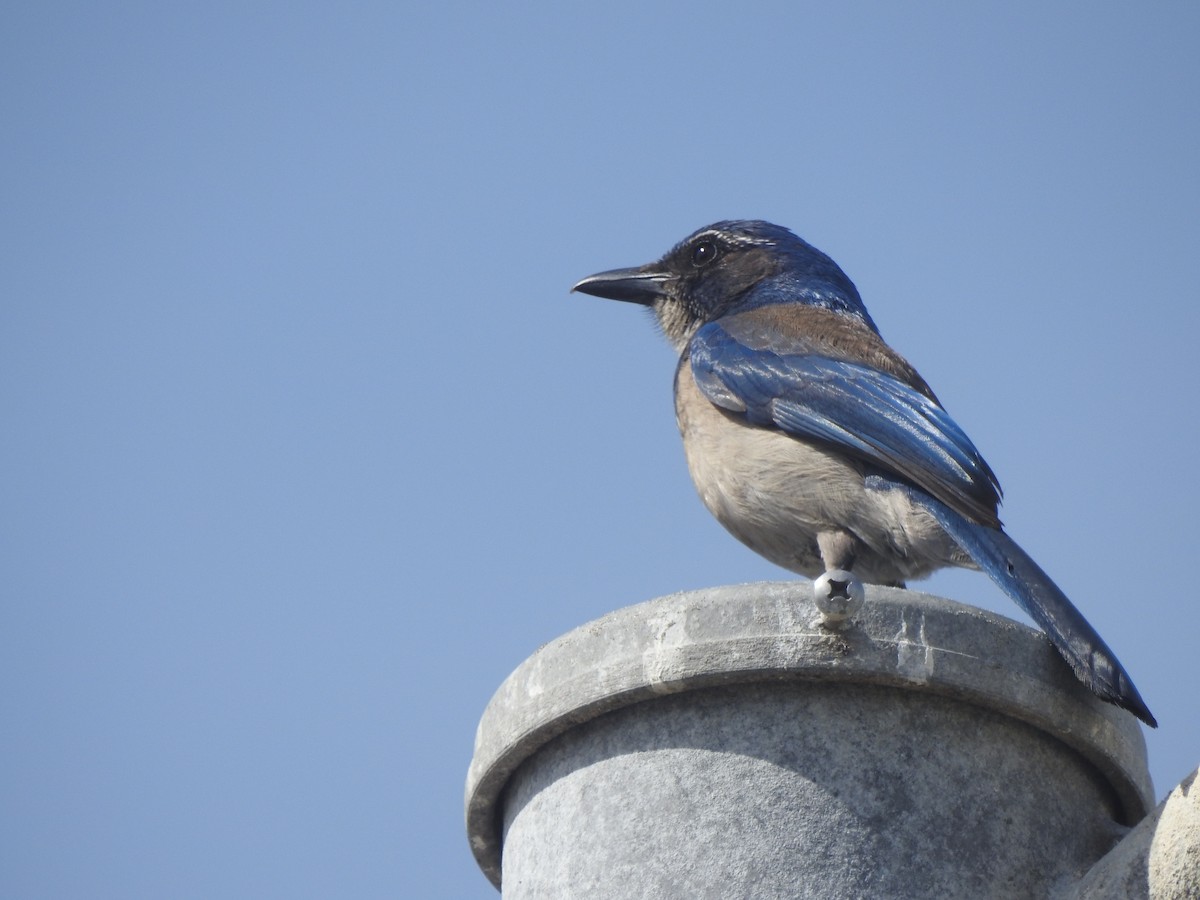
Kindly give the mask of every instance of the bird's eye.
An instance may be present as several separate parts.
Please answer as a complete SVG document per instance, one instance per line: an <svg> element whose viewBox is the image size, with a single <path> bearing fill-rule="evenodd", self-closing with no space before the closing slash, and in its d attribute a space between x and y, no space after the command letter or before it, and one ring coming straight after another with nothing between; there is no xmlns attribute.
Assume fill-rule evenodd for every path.
<svg viewBox="0 0 1200 900"><path fill-rule="evenodd" d="M692 262L694 266L699 267L705 266L715 260L718 254L718 249L716 244L710 240L705 240L698 243L693 250L692 257Z"/></svg>

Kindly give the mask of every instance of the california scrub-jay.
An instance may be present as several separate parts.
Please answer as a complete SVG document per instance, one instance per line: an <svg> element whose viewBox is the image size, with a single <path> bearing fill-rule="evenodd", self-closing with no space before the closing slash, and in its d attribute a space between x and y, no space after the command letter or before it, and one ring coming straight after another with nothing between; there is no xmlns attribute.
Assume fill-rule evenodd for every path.
<svg viewBox="0 0 1200 900"><path fill-rule="evenodd" d="M982 569L1040 625L1083 683L1104 700L1123 707L1151 726L1157 723L1119 662L1089 623L1038 565L1004 533L996 511L1002 494L995 475L916 370L882 340L853 283L832 259L782 227L761 221L723 221L695 232L656 262L641 267L606 271L581 280L572 290L648 306L680 356L674 381L676 414L691 475L705 505L734 536L773 563L817 580L817 600L845 600L841 615L863 594L860 581L898 586L949 565Z"/></svg>

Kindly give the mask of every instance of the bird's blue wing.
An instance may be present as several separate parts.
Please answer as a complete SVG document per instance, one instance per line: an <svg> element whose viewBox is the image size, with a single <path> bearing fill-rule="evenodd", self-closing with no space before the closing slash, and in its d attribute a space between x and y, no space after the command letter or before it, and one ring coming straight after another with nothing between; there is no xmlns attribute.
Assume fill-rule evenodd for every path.
<svg viewBox="0 0 1200 900"><path fill-rule="evenodd" d="M753 347L738 339L718 321L701 327L688 346L694 381L710 401L724 409L743 414L751 425L777 428L791 435L828 443L891 475L898 475L974 521L998 528L996 509L1000 494L996 478L968 437L938 403L909 384L872 366L807 351L801 339L780 340L777 350L756 340Z"/></svg>

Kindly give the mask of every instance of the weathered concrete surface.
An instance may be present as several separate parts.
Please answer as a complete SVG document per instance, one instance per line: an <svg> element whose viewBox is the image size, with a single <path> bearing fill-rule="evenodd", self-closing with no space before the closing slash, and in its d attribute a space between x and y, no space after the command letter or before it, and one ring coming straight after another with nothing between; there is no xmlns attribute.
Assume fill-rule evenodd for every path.
<svg viewBox="0 0 1200 900"><path fill-rule="evenodd" d="M1066 892L1114 845L1121 824L1136 824L1153 802L1141 730L1132 716L1098 701L1079 685L1042 634L1001 617L915 592L870 588L865 607L849 627L835 633L821 627L807 582L753 584L674 595L612 613L550 643L524 662L497 692L481 720L467 786L467 831L480 866L508 897L1024 897Z"/></svg>
<svg viewBox="0 0 1200 900"><path fill-rule="evenodd" d="M1097 864L1068 896L1074 900L1197 900L1200 896L1200 787L1196 783L1199 770L1180 783L1155 810L1141 821L1114 849Z"/></svg>

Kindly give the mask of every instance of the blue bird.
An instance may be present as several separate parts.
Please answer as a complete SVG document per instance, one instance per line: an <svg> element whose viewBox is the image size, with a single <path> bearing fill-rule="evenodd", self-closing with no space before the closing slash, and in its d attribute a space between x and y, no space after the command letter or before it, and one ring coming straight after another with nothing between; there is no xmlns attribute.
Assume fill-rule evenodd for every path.
<svg viewBox="0 0 1200 900"><path fill-rule="evenodd" d="M1126 709L1154 728L1157 723L1122 666L1093 628L1041 568L1003 530L997 511L1002 492L995 474L915 369L884 342L850 279L832 259L783 227L761 221L723 221L695 232L653 264L598 273L578 282L572 290L647 306L680 356L675 376L675 407L690 472L705 506L735 537L772 562L818 581L814 589L844 615L862 593L861 582L900 586L947 566L978 568L987 573L1045 632L1080 680L1102 699Z"/></svg>

